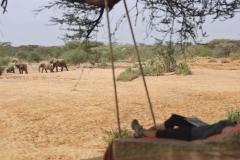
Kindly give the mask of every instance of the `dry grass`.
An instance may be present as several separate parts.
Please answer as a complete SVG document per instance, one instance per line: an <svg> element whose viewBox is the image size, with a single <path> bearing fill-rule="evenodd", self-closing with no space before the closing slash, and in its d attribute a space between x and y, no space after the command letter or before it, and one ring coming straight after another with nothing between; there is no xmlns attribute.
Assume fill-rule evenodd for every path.
<svg viewBox="0 0 240 160"><path fill-rule="evenodd" d="M85 69L83 75L82 79L77 87L73 88L81 73L81 69L73 70L69 72L42 74L31 71L37 69L34 67L30 67L30 74L26 75L11 74L2 76L0 80L0 142L0 157L5 160L52 159L50 160L61 159L67 160L84 159L101 156L105 146L105 144L102 138L104 134L102 130L107 130L111 128L116 128L114 108L113 93L110 69ZM167 118L172 113L176 113L188 116L196 116L208 122L213 122L226 117L226 113L233 108L240 105L240 70L223 70L201 69L192 69L193 75L187 77L183 76L172 75L156 77L147 77L148 85L158 123ZM130 123L133 118L137 118L146 126L150 126L152 122L148 108L141 77L131 82L117 82L119 95L122 125L130 129ZM124 69L117 69L118 75Z"/></svg>
<svg viewBox="0 0 240 160"><path fill-rule="evenodd" d="M208 59L210 58L204 58L198 57L194 59L191 63L191 68L205 68L221 70L240 70L240 68L239 61L237 60L231 61L231 58L218 59L214 59L214 63L210 62L212 61L212 58Z"/></svg>

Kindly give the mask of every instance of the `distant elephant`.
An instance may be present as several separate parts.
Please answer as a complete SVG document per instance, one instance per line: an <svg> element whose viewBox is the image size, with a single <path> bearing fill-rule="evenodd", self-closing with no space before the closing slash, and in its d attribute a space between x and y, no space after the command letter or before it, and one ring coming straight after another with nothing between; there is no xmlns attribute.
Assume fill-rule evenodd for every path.
<svg viewBox="0 0 240 160"><path fill-rule="evenodd" d="M19 73L22 74L23 74L23 71L25 71L25 74L28 74L27 64L17 63L15 63L16 68L19 69Z"/></svg>
<svg viewBox="0 0 240 160"><path fill-rule="evenodd" d="M5 72L10 73L15 73L15 69L14 66L11 66L5 70L7 71Z"/></svg>
<svg viewBox="0 0 240 160"><path fill-rule="evenodd" d="M4 68L0 67L0 76L1 76L4 70Z"/></svg>
<svg viewBox="0 0 240 160"><path fill-rule="evenodd" d="M53 72L53 64L49 63L48 64L42 63L39 65L39 73L42 68L42 71L41 72L43 73L44 69L47 74L47 70L50 70L50 72Z"/></svg>
<svg viewBox="0 0 240 160"><path fill-rule="evenodd" d="M53 65L53 71L55 67L57 72L58 72L58 67L61 67L61 71L63 71L64 66L68 72L68 69L66 63L64 59L53 59L49 62Z"/></svg>

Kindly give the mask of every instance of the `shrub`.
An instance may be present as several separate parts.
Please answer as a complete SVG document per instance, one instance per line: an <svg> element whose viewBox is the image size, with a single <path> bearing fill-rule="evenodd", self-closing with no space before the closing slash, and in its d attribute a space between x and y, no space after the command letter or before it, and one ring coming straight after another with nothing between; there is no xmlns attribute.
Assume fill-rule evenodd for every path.
<svg viewBox="0 0 240 160"><path fill-rule="evenodd" d="M165 72L165 68L163 62L158 59L151 59L153 60L148 60L145 65L144 68L144 75L149 76L158 76L162 75L163 72Z"/></svg>
<svg viewBox="0 0 240 160"><path fill-rule="evenodd" d="M81 43L80 41L72 41L65 43L66 44L62 47L66 50L73 50L80 47Z"/></svg>
<svg viewBox="0 0 240 160"><path fill-rule="evenodd" d="M235 121L240 121L240 109L234 109L236 110L232 110L228 112L227 116L228 120Z"/></svg>
<svg viewBox="0 0 240 160"><path fill-rule="evenodd" d="M124 128L124 130L123 128L120 132L117 130L111 130L113 129L109 130L103 130L104 135L103 139L107 144L108 142L108 144L112 142L113 139L122 138L130 138L132 137L132 133L128 130Z"/></svg>
<svg viewBox="0 0 240 160"><path fill-rule="evenodd" d="M177 65L175 73L181 75L179 74L184 75L190 75L191 73L190 66L189 68L188 64L184 63L181 63Z"/></svg>
<svg viewBox="0 0 240 160"><path fill-rule="evenodd" d="M233 47L233 44L230 44L226 43L228 44L222 43L224 44L220 44L216 46L215 47L213 51L213 57L218 57L216 58L224 57L228 57L230 54Z"/></svg>
<svg viewBox="0 0 240 160"><path fill-rule="evenodd" d="M16 55L18 59L23 60L27 60L28 58L28 53L26 52L18 52Z"/></svg>
<svg viewBox="0 0 240 160"><path fill-rule="evenodd" d="M152 59L145 61L147 62L142 63L143 65L143 71L145 76L161 76L164 71L164 67L163 63L158 59L160 58L154 58L156 59ZM130 81L137 78L141 75L141 70L140 72L139 64L137 63L135 63L132 67L128 68L118 76L117 80L122 81Z"/></svg>
<svg viewBox="0 0 240 160"><path fill-rule="evenodd" d="M212 54L212 48L211 50L208 46L202 45L195 45L188 48L189 52L189 53L191 57L196 56L204 57L209 56L213 55Z"/></svg>
<svg viewBox="0 0 240 160"><path fill-rule="evenodd" d="M34 52L30 53L28 53L27 58L28 61L33 62L40 62L42 59L39 54L38 54Z"/></svg>
<svg viewBox="0 0 240 160"><path fill-rule="evenodd" d="M62 57L63 58L69 63L74 64L78 64L84 62L88 61L87 60L87 53L85 51L77 49L73 49L75 50L71 50L64 53Z"/></svg>
<svg viewBox="0 0 240 160"><path fill-rule="evenodd" d="M124 45L114 45L114 58L116 61L121 60L127 60L130 56L131 58L134 52L134 50L132 46Z"/></svg>
<svg viewBox="0 0 240 160"><path fill-rule="evenodd" d="M120 73L118 77L117 78L118 81L131 81L139 77L139 72L138 68L127 68L124 72Z"/></svg>
<svg viewBox="0 0 240 160"><path fill-rule="evenodd" d="M10 58L8 57L0 57L0 66L7 66L9 64L10 60Z"/></svg>

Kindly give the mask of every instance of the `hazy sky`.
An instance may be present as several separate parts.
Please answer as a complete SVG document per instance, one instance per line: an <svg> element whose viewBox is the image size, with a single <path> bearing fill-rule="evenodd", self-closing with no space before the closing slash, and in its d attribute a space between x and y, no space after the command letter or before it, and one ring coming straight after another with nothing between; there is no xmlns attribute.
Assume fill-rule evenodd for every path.
<svg viewBox="0 0 240 160"><path fill-rule="evenodd" d="M51 11L45 11L37 15L32 11L37 9L49 0L31 0L26 2L26 0L9 0L8 12L4 15L0 14L0 41L7 41L12 42L13 45L24 45L31 44L46 45L46 46L63 44L64 42L60 39L66 31L61 30L59 26L52 26L48 21L51 16L58 14L57 10ZM218 22L212 23L208 22L205 26L205 30L207 31L209 36L204 40L209 40L219 38L240 39L240 15L238 15L233 19L229 20L225 22ZM131 43L131 38L129 33L129 29L127 23L123 23L120 27L118 31L116 36L115 41L122 43ZM144 25L139 22L137 26L134 27L137 39L138 42L145 43L152 43L155 41L150 38L146 39L145 40L146 36L144 32L145 28ZM115 27L114 20L124 13L123 6L120 2L114 9L111 13L111 18L113 22L111 27ZM98 32L97 40L102 41L107 41L107 36L106 27L105 27Z"/></svg>

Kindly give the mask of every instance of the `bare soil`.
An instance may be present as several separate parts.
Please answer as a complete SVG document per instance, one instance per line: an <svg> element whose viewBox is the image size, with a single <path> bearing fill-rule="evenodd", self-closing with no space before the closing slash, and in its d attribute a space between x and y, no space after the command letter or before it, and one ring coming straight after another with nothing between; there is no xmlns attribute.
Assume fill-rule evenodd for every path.
<svg viewBox="0 0 240 160"><path fill-rule="evenodd" d="M66 160L84 159L91 158L103 155L106 144L102 139L104 135L103 130L116 129L116 123L112 82L111 69L85 69L81 77L82 68L77 69L71 68L69 72L49 73L38 73L36 66L30 66L30 74L26 75L12 74L5 74L0 77L0 159L9 160L36 160L40 159L53 160L57 159ZM174 113L181 114L187 116L195 116L200 118L207 122L211 123L219 120L225 118L228 111L240 106L240 70L238 70L238 62L233 64L230 68L224 68L225 66L229 67L230 63L222 64L220 69L216 67L220 63L212 64L207 63L200 65L199 61L193 64L193 75L187 76L168 75L156 77L147 77L147 80L157 122L161 122ZM133 118L138 118L143 125L148 127L152 125L152 121L143 87L142 78L129 82L117 82L119 96L120 114L123 127L130 129L130 123ZM124 68L119 68L116 71L118 75Z"/></svg>

